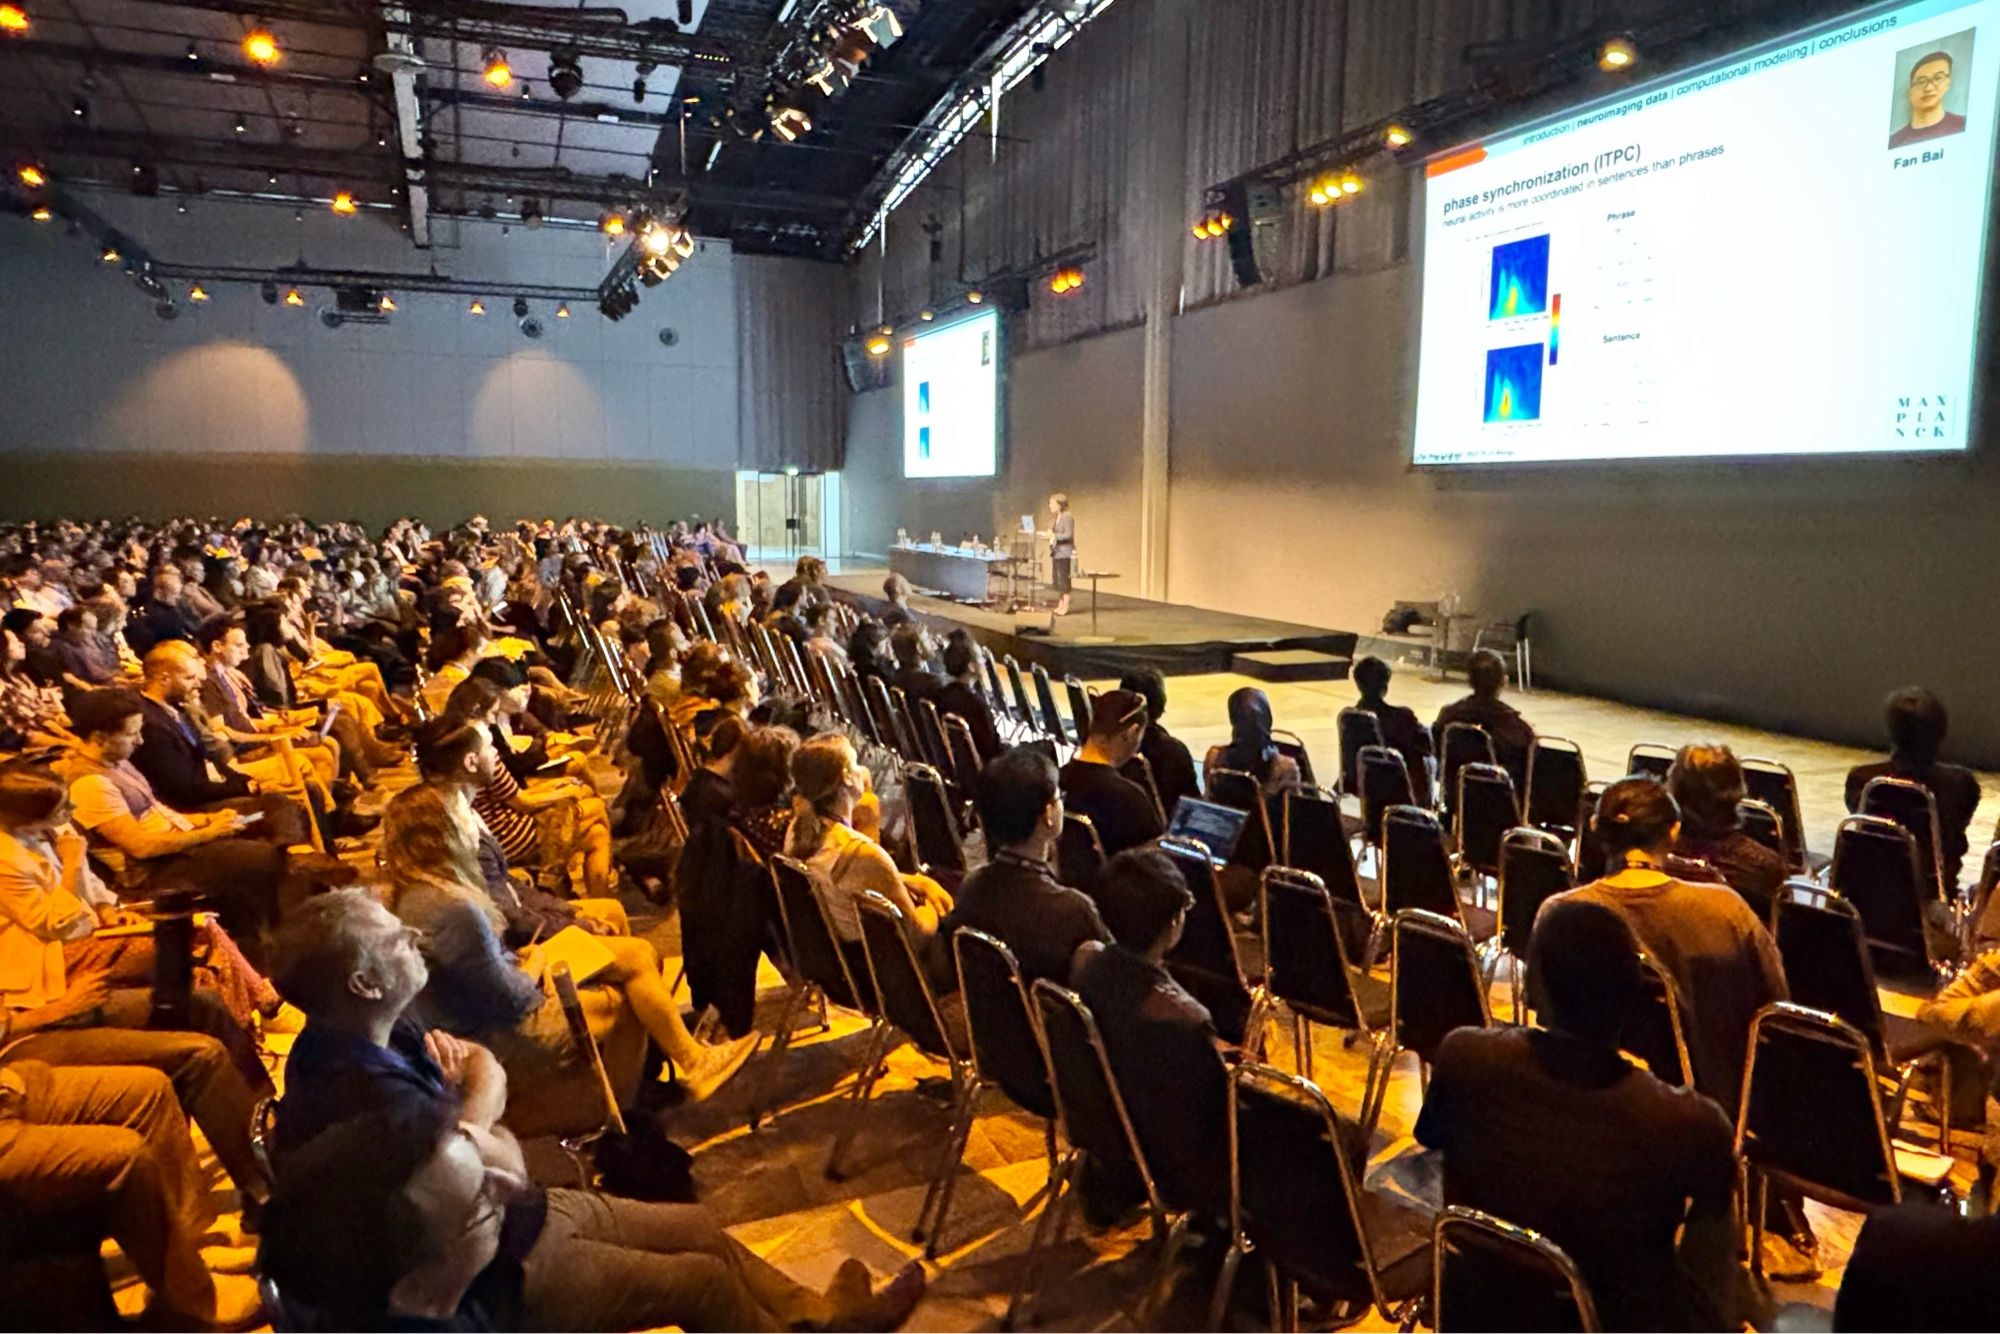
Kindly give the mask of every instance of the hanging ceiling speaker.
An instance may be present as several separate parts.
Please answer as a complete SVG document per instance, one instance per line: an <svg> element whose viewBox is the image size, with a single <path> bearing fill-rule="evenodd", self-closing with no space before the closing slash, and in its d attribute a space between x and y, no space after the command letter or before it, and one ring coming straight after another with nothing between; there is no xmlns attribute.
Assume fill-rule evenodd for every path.
<svg viewBox="0 0 2000 1334"><path fill-rule="evenodd" d="M543 335L546 328L539 316L529 315L522 318L519 323L520 332L529 339L540 339Z"/></svg>
<svg viewBox="0 0 2000 1334"><path fill-rule="evenodd" d="M669 326L664 326L659 329L657 337L663 347L671 348L677 345L679 340L677 331Z"/></svg>

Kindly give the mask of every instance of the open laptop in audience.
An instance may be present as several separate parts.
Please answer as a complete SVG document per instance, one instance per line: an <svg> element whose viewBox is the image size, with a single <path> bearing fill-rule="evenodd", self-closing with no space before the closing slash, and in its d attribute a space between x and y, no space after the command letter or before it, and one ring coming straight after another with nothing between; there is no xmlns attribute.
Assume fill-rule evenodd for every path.
<svg viewBox="0 0 2000 1334"><path fill-rule="evenodd" d="M1184 796L1177 801L1167 831L1168 836L1198 840L1207 848L1212 862L1219 867L1231 856L1248 817L1248 812L1200 799Z"/></svg>

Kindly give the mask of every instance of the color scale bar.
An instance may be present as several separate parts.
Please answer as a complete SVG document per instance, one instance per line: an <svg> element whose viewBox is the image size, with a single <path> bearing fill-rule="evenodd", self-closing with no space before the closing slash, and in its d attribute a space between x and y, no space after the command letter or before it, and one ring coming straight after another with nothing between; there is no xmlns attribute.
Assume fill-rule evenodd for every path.
<svg viewBox="0 0 2000 1334"><path fill-rule="evenodd" d="M1559 347L1561 294L1553 294L1550 299L1550 323L1548 353L1548 364L1552 367L1558 363Z"/></svg>

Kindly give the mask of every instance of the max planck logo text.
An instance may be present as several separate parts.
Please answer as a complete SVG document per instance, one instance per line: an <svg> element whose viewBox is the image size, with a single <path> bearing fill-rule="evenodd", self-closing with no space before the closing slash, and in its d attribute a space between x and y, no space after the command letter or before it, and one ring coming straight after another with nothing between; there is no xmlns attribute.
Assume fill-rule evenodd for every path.
<svg viewBox="0 0 2000 1334"><path fill-rule="evenodd" d="M1942 393L1925 395L1898 396L1891 421L1896 439L1922 440L1944 439L1957 407Z"/></svg>

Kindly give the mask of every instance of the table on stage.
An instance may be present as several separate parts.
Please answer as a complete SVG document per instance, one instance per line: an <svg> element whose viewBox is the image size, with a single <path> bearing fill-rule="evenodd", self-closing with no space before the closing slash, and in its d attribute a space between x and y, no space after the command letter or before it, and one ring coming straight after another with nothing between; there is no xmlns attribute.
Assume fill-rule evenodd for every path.
<svg viewBox="0 0 2000 1334"><path fill-rule="evenodd" d="M1008 553L988 549L913 543L894 546L888 552L891 571L904 577L916 588L942 592L960 601L983 602L988 598L989 576L998 568L1004 569L1011 559Z"/></svg>

